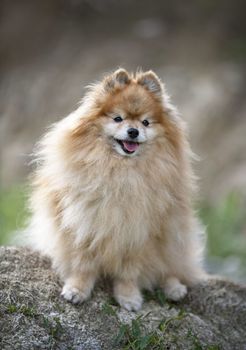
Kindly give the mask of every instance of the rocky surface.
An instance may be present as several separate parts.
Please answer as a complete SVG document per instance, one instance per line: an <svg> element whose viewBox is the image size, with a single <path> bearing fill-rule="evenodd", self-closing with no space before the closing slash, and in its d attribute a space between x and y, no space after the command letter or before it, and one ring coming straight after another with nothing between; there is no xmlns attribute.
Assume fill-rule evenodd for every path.
<svg viewBox="0 0 246 350"><path fill-rule="evenodd" d="M122 310L112 300L110 283L104 281L99 284L88 302L82 305L74 306L60 298L61 285L57 277L51 269L49 261L26 249L0 247L0 349L72 349L81 350L118 349L208 349L246 349L246 288L227 281L212 279L191 289L185 299L179 303L168 303L160 291L150 294L145 293L145 302L142 309L139 313L133 313Z"/></svg>

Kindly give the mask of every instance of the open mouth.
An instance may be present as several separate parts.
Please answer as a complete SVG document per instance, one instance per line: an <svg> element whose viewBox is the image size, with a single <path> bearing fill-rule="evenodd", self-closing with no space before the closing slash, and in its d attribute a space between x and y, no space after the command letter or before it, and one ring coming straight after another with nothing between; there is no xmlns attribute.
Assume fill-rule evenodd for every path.
<svg viewBox="0 0 246 350"><path fill-rule="evenodd" d="M139 147L139 143L137 142L130 141L126 140L121 140L115 139L121 147L125 153L129 154L133 154L138 148Z"/></svg>

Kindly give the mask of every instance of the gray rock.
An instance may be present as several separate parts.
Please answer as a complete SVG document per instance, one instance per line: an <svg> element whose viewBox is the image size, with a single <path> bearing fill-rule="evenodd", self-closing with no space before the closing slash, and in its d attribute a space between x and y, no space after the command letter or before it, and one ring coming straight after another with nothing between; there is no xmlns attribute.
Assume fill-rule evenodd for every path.
<svg viewBox="0 0 246 350"><path fill-rule="evenodd" d="M91 298L87 303L77 306L72 305L60 298L61 283L51 268L49 260L41 257L37 254L22 248L12 248L0 247L0 349L61 349L88 350L111 349L218 349L246 349L246 287L227 281L212 279L191 289L185 299L178 303L168 303L159 291L151 294L145 293L146 300L141 311L137 314L122 310L113 302L110 281L103 281L99 283Z"/></svg>

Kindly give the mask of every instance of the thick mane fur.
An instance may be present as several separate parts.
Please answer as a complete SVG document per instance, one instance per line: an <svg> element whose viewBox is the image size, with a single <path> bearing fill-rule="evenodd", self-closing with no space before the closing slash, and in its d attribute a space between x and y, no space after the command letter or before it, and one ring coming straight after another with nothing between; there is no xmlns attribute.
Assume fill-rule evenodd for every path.
<svg viewBox="0 0 246 350"><path fill-rule="evenodd" d="M102 273L113 276L129 276L133 278L138 270L141 285L154 285L161 276L173 274L188 284L199 269L195 262L199 261L201 252L198 236L202 231L193 214L191 207L191 201L194 184L194 178L190 164L191 153L186 137L184 124L169 101L158 78L151 72L134 76L120 70L91 87L78 109L52 127L39 143L36 152L36 170L33 176L33 194L30 200L30 205L33 215L30 227L32 246L51 256L55 267L65 280L72 270L80 269L81 264L91 270L98 269ZM139 157L131 158L115 155L100 128L104 120L105 109L111 104L118 104L134 95L135 91L141 98L145 109L154 109L160 126L164 131L156 140L146 147L146 151ZM182 258L183 263L181 268L176 260Z"/></svg>

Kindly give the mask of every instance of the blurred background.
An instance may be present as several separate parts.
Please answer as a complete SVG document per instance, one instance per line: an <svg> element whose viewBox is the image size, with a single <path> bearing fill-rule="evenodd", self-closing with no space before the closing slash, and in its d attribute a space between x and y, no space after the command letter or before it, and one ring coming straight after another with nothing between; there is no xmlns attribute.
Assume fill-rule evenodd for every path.
<svg viewBox="0 0 246 350"><path fill-rule="evenodd" d="M238 281L246 281L246 85L246 23L245 19L246 1L218 0L192 0L188 2L157 0L38 0L1 0L0 41L0 176L0 244L9 244L12 232L22 228L28 215L25 205L28 194L27 177L30 171L30 154L35 143L44 132L49 124L62 118L75 108L84 93L84 86L102 77L104 73L120 66L133 71L140 67L154 70L164 81L175 105L188 123L192 148L201 160L194 164L201 188L197 203L197 210L207 228L208 235L206 263L209 271L219 273Z"/></svg>

